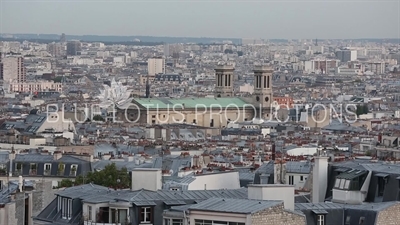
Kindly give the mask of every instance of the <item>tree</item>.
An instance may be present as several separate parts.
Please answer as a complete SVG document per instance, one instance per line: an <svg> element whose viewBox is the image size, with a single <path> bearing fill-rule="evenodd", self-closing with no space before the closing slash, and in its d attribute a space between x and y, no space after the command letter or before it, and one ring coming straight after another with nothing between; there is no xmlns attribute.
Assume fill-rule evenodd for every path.
<svg viewBox="0 0 400 225"><path fill-rule="evenodd" d="M362 104L364 105L357 105L357 109L356 112L357 116L365 114L368 114L369 113L369 109L367 104Z"/></svg>
<svg viewBox="0 0 400 225"><path fill-rule="evenodd" d="M231 54L234 52L230 49L225 49L224 53L227 54Z"/></svg>
<svg viewBox="0 0 400 225"><path fill-rule="evenodd" d="M104 118L100 115L96 115L91 119L94 121L104 121Z"/></svg>
<svg viewBox="0 0 400 225"><path fill-rule="evenodd" d="M72 187L74 183L72 180L68 179L62 179L60 183L59 182L59 187Z"/></svg>
<svg viewBox="0 0 400 225"><path fill-rule="evenodd" d="M363 114L368 114L369 113L369 109L367 104L364 104L362 108L363 110Z"/></svg>
<svg viewBox="0 0 400 225"><path fill-rule="evenodd" d="M61 83L63 78L62 76L57 76L59 77L56 77L53 79L55 83Z"/></svg>
<svg viewBox="0 0 400 225"><path fill-rule="evenodd" d="M128 172L126 168L118 169L117 168L114 162L111 164L107 165L103 170L99 171L89 172L84 176L81 175L77 176L76 180L75 181L75 185L78 185L86 183L91 183L116 189L120 189L129 188L131 183L131 180Z"/></svg>

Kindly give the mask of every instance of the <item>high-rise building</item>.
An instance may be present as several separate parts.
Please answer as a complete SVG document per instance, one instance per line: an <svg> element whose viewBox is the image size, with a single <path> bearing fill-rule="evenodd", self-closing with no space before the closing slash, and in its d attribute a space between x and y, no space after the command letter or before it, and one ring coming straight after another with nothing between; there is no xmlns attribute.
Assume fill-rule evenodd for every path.
<svg viewBox="0 0 400 225"><path fill-rule="evenodd" d="M234 95L233 92L233 80L234 76L233 71L234 73L234 67L231 65L220 65L215 68L216 79L215 96L216 97L231 97Z"/></svg>
<svg viewBox="0 0 400 225"><path fill-rule="evenodd" d="M23 57L19 56L15 57L16 56L9 56L2 59L2 71L0 75L3 81L8 83L13 81L14 82L25 82L26 80L26 69L25 69Z"/></svg>
<svg viewBox="0 0 400 225"><path fill-rule="evenodd" d="M165 73L165 59L160 57L157 57L153 58L149 58L148 61L148 75L155 76L153 75Z"/></svg>
<svg viewBox="0 0 400 225"><path fill-rule="evenodd" d="M252 95L253 100L253 104L257 110L257 118L269 118L269 114L271 110L271 104L273 100L272 85L272 76L273 70L266 66L256 66L254 69L254 91Z"/></svg>
<svg viewBox="0 0 400 225"><path fill-rule="evenodd" d="M62 33L60 37L60 42L62 43L66 42L66 37L64 33Z"/></svg>
<svg viewBox="0 0 400 225"><path fill-rule="evenodd" d="M62 47L60 43L58 43L52 42L54 43L49 43L47 46L47 50L49 53L50 54L54 57L58 57L62 55Z"/></svg>
<svg viewBox="0 0 400 225"><path fill-rule="evenodd" d="M170 51L169 47L170 49L169 44L164 44L164 56L166 57L170 56L170 52L169 49Z"/></svg>
<svg viewBox="0 0 400 225"><path fill-rule="evenodd" d="M81 48L81 42L76 40L72 40L74 41L69 41L67 44L67 55L70 56L75 56L80 54Z"/></svg>
<svg viewBox="0 0 400 225"><path fill-rule="evenodd" d="M346 49L344 50L340 50L336 52L336 57L342 62L347 62L357 60L357 50L350 50Z"/></svg>

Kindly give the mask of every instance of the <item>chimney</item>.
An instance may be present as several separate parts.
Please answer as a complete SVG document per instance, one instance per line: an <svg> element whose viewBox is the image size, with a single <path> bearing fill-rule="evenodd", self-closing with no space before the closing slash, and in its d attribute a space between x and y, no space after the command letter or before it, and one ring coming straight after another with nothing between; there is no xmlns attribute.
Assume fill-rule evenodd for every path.
<svg viewBox="0 0 400 225"><path fill-rule="evenodd" d="M134 159L135 158L131 155L130 154L127 158L128 162L132 162Z"/></svg>
<svg viewBox="0 0 400 225"><path fill-rule="evenodd" d="M9 158L10 162L11 160L15 160L16 153L14 153L16 152L12 150L9 154Z"/></svg>
<svg viewBox="0 0 400 225"><path fill-rule="evenodd" d="M316 203L323 202L325 201L326 191L327 191L328 175L328 158L330 157L322 156L315 156L314 159L313 175L312 180L313 178L312 185L312 203Z"/></svg>
<svg viewBox="0 0 400 225"><path fill-rule="evenodd" d="M286 170L286 161L284 160L278 159L273 162L274 164L274 184L285 184Z"/></svg>
<svg viewBox="0 0 400 225"><path fill-rule="evenodd" d="M162 173L161 169L151 168L136 168L131 171L132 177L132 181L131 179L132 185L132 189L130 190L134 191L143 189L151 191L156 191L162 189ZM147 182L142 182L145 180Z"/></svg>
<svg viewBox="0 0 400 225"><path fill-rule="evenodd" d="M139 158L136 158L134 159L135 165L140 165L140 161Z"/></svg>
<svg viewBox="0 0 400 225"><path fill-rule="evenodd" d="M55 160L59 160L62 156L62 152L60 151L54 151L53 155L53 159Z"/></svg>
<svg viewBox="0 0 400 225"><path fill-rule="evenodd" d="M19 176L19 182L18 183L19 187L19 191L22 192L23 190L22 191L23 185L23 177L21 176Z"/></svg>
<svg viewBox="0 0 400 225"><path fill-rule="evenodd" d="M272 144L272 160L275 161L276 153L276 151L275 140Z"/></svg>
<svg viewBox="0 0 400 225"><path fill-rule="evenodd" d="M105 160L110 160L111 156L110 154L104 154L103 156L102 154L102 159Z"/></svg>
<svg viewBox="0 0 400 225"><path fill-rule="evenodd" d="M251 184L249 185L248 186L248 199L259 200L274 200L283 201L284 205L284 208L288 210L294 210L295 190L293 185L271 184Z"/></svg>

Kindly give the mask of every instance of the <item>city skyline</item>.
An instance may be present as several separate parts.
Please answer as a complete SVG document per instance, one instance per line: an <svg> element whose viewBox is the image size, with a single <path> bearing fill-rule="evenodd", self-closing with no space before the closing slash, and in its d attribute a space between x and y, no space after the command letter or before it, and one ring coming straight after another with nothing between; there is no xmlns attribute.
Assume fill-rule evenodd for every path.
<svg viewBox="0 0 400 225"><path fill-rule="evenodd" d="M106 1L58 1L54 2L44 1L13 1L1 0L1 10L0 33L21 33L48 34L61 33L81 35L153 36L176 37L248 38L279 39L345 39L368 38L399 38L399 1L356 1L346 2L337 0L315 1L252 1L248 2L230 1L219 1L215 2L205 1L118 1L113 3Z"/></svg>

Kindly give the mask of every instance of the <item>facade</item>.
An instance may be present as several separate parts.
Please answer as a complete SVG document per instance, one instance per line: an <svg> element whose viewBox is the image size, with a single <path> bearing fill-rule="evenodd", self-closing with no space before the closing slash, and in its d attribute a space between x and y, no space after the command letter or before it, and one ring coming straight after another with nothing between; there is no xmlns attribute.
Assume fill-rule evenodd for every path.
<svg viewBox="0 0 400 225"><path fill-rule="evenodd" d="M11 82L16 82L18 83L25 82L26 78L26 70L24 64L23 57L19 56L7 56L2 59L2 74L0 74L4 82L10 83Z"/></svg>
<svg viewBox="0 0 400 225"><path fill-rule="evenodd" d="M342 62L346 62L353 61L357 60L357 50L340 50L335 53L337 58Z"/></svg>
<svg viewBox="0 0 400 225"><path fill-rule="evenodd" d="M157 74L161 74L165 73L165 59L163 58L151 58L149 59L148 60L148 75L153 76Z"/></svg>
<svg viewBox="0 0 400 225"><path fill-rule="evenodd" d="M306 61L304 63L304 71L307 73L326 74L331 70L335 68L339 65L338 60L330 59L312 59L314 60Z"/></svg>
<svg viewBox="0 0 400 225"><path fill-rule="evenodd" d="M16 82L11 82L9 85L9 90L13 92L22 92L29 93L42 92L49 91L62 92L62 84L60 83L55 83L54 81L50 81L42 80L42 81L22 82L24 83Z"/></svg>
<svg viewBox="0 0 400 225"><path fill-rule="evenodd" d="M56 43L52 42L54 43L49 43L47 46L47 50L49 53L50 54L54 57L58 57L62 55L62 44L60 43Z"/></svg>
<svg viewBox="0 0 400 225"><path fill-rule="evenodd" d="M67 42L67 56L74 56L79 55L82 48L81 45L81 43L82 42L74 40L76 41L71 41Z"/></svg>

